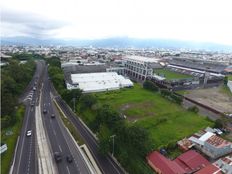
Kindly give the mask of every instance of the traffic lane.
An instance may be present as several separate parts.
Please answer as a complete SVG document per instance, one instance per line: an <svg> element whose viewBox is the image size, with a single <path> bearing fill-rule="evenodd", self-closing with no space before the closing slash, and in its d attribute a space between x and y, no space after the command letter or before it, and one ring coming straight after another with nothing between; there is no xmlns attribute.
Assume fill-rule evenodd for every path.
<svg viewBox="0 0 232 174"><path fill-rule="evenodd" d="M13 168L13 173L25 173L25 172L29 167L29 172L31 168L32 173L37 173L36 164L36 157L35 141L35 137L33 132L35 132L34 125L33 127L34 121L34 116L35 114L33 110L31 110L30 102L26 101L25 106L26 108L20 135L18 146L16 153L14 169ZM32 138L31 136L29 141L26 136L26 132L30 129L32 129ZM37 63L37 68L35 73L34 76L39 74L40 65L41 64ZM34 82L34 77L31 82L28 86L31 87L31 86ZM37 99L36 98L36 94L33 94L32 99L33 100ZM26 93L24 93L24 95L28 95L29 91L30 93L32 91L30 90ZM30 149L30 151L27 150Z"/></svg>
<svg viewBox="0 0 232 174"><path fill-rule="evenodd" d="M47 110L48 113L46 115L46 122L50 130L48 131L51 132L52 132L56 138L56 141L53 142L57 142L57 144L59 148L56 147L56 151L61 152L63 157L63 162L64 160L63 167L60 163L58 164L59 168L65 170L65 169L72 173L79 173L78 167L74 165L76 164L74 163L68 164L65 159L67 155L72 154L64 137L60 127L59 128L58 120L54 118L55 119L51 118L51 114L54 113L52 107L49 107ZM51 102L48 96L47 100L48 99L47 105L51 106ZM53 154L55 152L54 150Z"/></svg>
<svg viewBox="0 0 232 174"><path fill-rule="evenodd" d="M58 103L62 104L61 105L62 110L64 111L66 115L79 131L80 134L85 141L88 147L96 161L103 173L108 173L109 171L112 173L118 174L119 173L124 173L112 159L108 156L106 157L101 155L98 150L98 146L97 142L94 138L89 132L82 124L79 120L70 110L60 97L55 98L57 99Z"/></svg>
<svg viewBox="0 0 232 174"><path fill-rule="evenodd" d="M41 74L42 70L42 64L39 62L37 62L36 65L36 69L34 74L31 80L28 85L24 91L24 92L20 98L18 99L22 101L28 94L33 87L36 80L37 80L36 76L37 77Z"/></svg>
<svg viewBox="0 0 232 174"><path fill-rule="evenodd" d="M31 112L30 106L27 105L26 110L26 114L24 118L26 119L25 121L20 135L21 137L19 144L19 149L18 156L16 156L16 160L18 163L16 169L15 167L16 173L26 173L28 168L34 171L30 173L35 173L34 168L30 166L34 163L31 161L35 155L33 150L35 147L34 143L35 141L34 135L31 137L27 137L26 134L28 130L32 128L31 126L33 119L30 114L34 112L32 110ZM28 149L31 149L31 152L28 151ZM30 158L30 163L29 161Z"/></svg>
<svg viewBox="0 0 232 174"><path fill-rule="evenodd" d="M64 142L64 145L60 147L62 147L62 151L66 153L65 154L64 156L72 154L71 155L74 157L73 153L70 149L68 144L67 143L65 138L66 138L63 133L64 129L65 129L63 125L61 126L59 121L62 121L58 119L52 119L53 121L51 122L53 129L53 131L56 130L56 135L58 139L59 137L59 142ZM46 118L49 118L54 111L52 105L52 100L50 94L51 89L50 82L48 79L47 73L44 74L46 74L44 79L44 83L45 97L46 104L48 107L47 112L49 113L49 117ZM68 171L68 172L75 173L79 173L79 168L77 164L73 162L67 166L66 167ZM76 161L76 158L73 160ZM82 171L82 173L86 173L84 172Z"/></svg>
<svg viewBox="0 0 232 174"><path fill-rule="evenodd" d="M44 114L44 119L47 130L53 151L53 155L55 151L56 152L62 152L63 162L57 163L57 165L59 173L65 173L69 172L74 173L79 173L79 172L76 168L76 167L71 164L67 165L66 159L65 158L67 154L70 154L69 150L67 147L66 141L65 141L63 136L59 129L59 128L56 123L56 121L57 120L51 120L50 114L54 112L52 110L49 106L51 101L49 99L49 95L44 95L44 99L45 107L42 109L45 109L46 107L47 112L48 113ZM44 90L47 91L46 89ZM44 87L46 88L46 86Z"/></svg>
<svg viewBox="0 0 232 174"><path fill-rule="evenodd" d="M71 153L71 154L73 157L73 162L75 163L77 170L82 172L80 173L87 173L85 174L91 173L88 167L75 143L70 134L69 134L64 126L62 121L59 115L59 112L53 102L52 105L54 113L56 116L56 117L52 119L57 121L52 123L57 124L58 124L62 133L68 148Z"/></svg>

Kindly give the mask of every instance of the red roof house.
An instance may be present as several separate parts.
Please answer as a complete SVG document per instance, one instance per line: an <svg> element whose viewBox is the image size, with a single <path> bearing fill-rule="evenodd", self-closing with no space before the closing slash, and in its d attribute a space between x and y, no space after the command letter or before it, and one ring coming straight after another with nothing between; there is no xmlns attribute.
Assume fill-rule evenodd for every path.
<svg viewBox="0 0 232 174"><path fill-rule="evenodd" d="M151 153L147 156L147 159L149 164L157 173L162 174L181 174L185 172L179 165L172 161L166 158L158 152L156 151L155 151Z"/></svg>
<svg viewBox="0 0 232 174"><path fill-rule="evenodd" d="M211 164L209 165L195 173L196 174L222 174L221 171L222 170L217 167Z"/></svg>
<svg viewBox="0 0 232 174"><path fill-rule="evenodd" d="M181 174L193 172L197 171L201 169L210 164L204 157L195 151L194 150L190 150L177 157L176 159L172 161L168 159L159 153L160 152L155 151L151 153L147 156L147 160L149 164L157 173L162 174Z"/></svg>

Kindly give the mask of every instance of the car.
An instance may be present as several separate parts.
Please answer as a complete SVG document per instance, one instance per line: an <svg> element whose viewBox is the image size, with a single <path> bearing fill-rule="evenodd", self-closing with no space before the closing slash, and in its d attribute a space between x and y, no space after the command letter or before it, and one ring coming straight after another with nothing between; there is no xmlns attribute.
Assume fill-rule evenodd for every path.
<svg viewBox="0 0 232 174"><path fill-rule="evenodd" d="M32 135L32 130L28 130L26 136L27 134L27 138L28 137Z"/></svg>
<svg viewBox="0 0 232 174"><path fill-rule="evenodd" d="M55 118L55 114L51 114L51 118Z"/></svg>
<svg viewBox="0 0 232 174"><path fill-rule="evenodd" d="M72 163L73 159L72 155L68 155L67 154L66 159L68 163Z"/></svg>
<svg viewBox="0 0 232 174"><path fill-rule="evenodd" d="M47 112L46 108L45 110L44 108L43 113L46 114Z"/></svg>
<svg viewBox="0 0 232 174"><path fill-rule="evenodd" d="M58 162L62 161L62 157L60 152L55 152L54 155L55 161Z"/></svg>
<svg viewBox="0 0 232 174"><path fill-rule="evenodd" d="M35 102L33 101L31 101L30 105L33 106L34 106Z"/></svg>

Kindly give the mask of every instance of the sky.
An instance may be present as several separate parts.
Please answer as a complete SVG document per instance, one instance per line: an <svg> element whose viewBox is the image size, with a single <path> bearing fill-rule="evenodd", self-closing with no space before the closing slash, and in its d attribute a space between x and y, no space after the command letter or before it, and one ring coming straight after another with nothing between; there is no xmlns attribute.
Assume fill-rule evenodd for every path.
<svg viewBox="0 0 232 174"><path fill-rule="evenodd" d="M1 37L28 36L43 39L96 39L112 37L124 37L154 39L169 39L186 40L202 42L209 42L232 45L232 0L3 0L0 2L1 10Z"/></svg>

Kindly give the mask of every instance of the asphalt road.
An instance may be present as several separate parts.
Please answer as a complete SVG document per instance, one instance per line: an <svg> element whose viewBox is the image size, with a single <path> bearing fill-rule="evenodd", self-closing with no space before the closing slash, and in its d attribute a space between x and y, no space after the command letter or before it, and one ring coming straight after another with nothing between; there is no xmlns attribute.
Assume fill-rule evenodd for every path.
<svg viewBox="0 0 232 174"><path fill-rule="evenodd" d="M122 174L124 173L122 169L117 165L109 155L105 156L103 156L99 153L98 148L98 144L96 140L92 134L89 131L82 123L78 118L70 109L66 103L62 100L60 96L57 96L56 99L57 102L62 109L63 111L69 119L75 126L84 140L86 144L91 152L95 160L102 172L102 173L107 174ZM53 91L54 93L56 92L54 91Z"/></svg>
<svg viewBox="0 0 232 174"><path fill-rule="evenodd" d="M47 67L44 72L43 85L42 96L42 100L41 107L43 124L45 125L45 131L47 134L49 139L50 145L52 152L52 156L53 156L55 152L60 152L62 156L62 161L54 164L58 165L57 166L57 169L60 174L79 174L77 173L85 174L90 173L90 172L84 161L81 156L73 140L67 132L67 131L62 122L58 114L60 114L59 113L53 103L51 97L50 93L51 89L51 83L49 79L48 78ZM66 160L67 155L72 155L73 159L73 163L68 163ZM55 118L51 118L51 114L55 114ZM46 113L44 113L44 110L46 110Z"/></svg>
<svg viewBox="0 0 232 174"><path fill-rule="evenodd" d="M36 64L36 71L33 77L33 78L27 87L24 93L20 98L19 100L25 104L26 108L23 122L17 148L16 151L13 168L12 173L15 174L37 174L38 172L37 163L36 148L36 144L35 123L35 105L39 103L37 103L38 95L37 91L34 91L33 88L34 86L38 86L40 80L39 77L40 77L42 73L42 69L44 65L44 62L38 61ZM26 136L28 130L32 130L32 132L31 136ZM34 106L30 106L32 102L35 102Z"/></svg>

